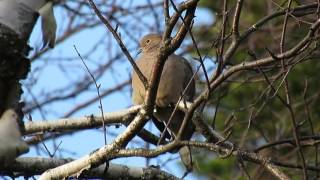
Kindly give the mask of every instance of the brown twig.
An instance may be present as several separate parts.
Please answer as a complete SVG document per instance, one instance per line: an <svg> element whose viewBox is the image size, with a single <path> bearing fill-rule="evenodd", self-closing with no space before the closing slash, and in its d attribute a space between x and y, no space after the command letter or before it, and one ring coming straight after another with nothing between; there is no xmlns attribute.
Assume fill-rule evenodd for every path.
<svg viewBox="0 0 320 180"><path fill-rule="evenodd" d="M100 86L101 88L100 84L98 85L96 80L92 73L90 71L90 69L89 69L81 55L77 49L75 45L73 46L77 54L81 60L90 76L91 77L93 82L94 82L96 89L99 100L99 108L101 112L102 120L103 129L104 135L104 141L106 146L107 142L106 127L104 122L105 122L104 118L104 114L102 102L102 98L100 94Z"/></svg>
<svg viewBox="0 0 320 180"><path fill-rule="evenodd" d="M103 16L98 9L95 4L92 0L88 0L89 3L92 8L101 21L108 29L112 34L116 40L121 49L131 64L134 70L137 74L139 78L146 88L148 85L148 83L146 78L142 73L131 56L128 50L122 41L120 37L116 31L111 25L109 21L105 18Z"/></svg>
<svg viewBox="0 0 320 180"><path fill-rule="evenodd" d="M307 118L307 120L309 123L312 136L316 135L315 134L314 126L312 121L310 112L309 107L307 100L307 93L308 85L308 81L306 78L305 83L305 87L303 93L303 97L304 107ZM319 166L318 147L319 147L316 143L315 148L315 166L317 167ZM318 177L319 173L319 171L317 174Z"/></svg>
<svg viewBox="0 0 320 180"><path fill-rule="evenodd" d="M299 128L296 122L295 117L291 104L291 97L289 89L288 81L286 77L284 79L284 85L286 97L286 106L288 109L290 113L292 123L292 127L293 135L295 139L299 154L300 157L302 162L303 171L303 175L305 180L308 179L306 165L305 158L301 148L301 145L299 139L300 139ZM288 17L291 6L292 0L289 0L288 3L284 20L281 37L280 44L280 53L283 53L284 51L285 40L287 24L288 22ZM281 59L281 64L283 73L284 72L286 72L285 62L284 59Z"/></svg>

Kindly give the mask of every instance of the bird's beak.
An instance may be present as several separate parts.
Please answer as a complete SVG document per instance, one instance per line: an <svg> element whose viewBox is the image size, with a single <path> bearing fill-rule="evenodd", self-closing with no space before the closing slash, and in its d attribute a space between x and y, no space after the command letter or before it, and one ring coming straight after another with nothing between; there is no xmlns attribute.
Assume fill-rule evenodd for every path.
<svg viewBox="0 0 320 180"><path fill-rule="evenodd" d="M142 52L142 48L138 48L140 49L137 51L136 57L137 56Z"/></svg>

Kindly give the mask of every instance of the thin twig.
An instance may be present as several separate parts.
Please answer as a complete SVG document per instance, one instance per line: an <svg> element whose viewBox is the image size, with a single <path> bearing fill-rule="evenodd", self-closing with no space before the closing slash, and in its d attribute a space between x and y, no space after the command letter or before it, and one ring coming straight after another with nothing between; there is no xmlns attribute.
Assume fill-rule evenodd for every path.
<svg viewBox="0 0 320 180"><path fill-rule="evenodd" d="M222 27L220 35L220 43L219 41L220 46L217 50L217 62L218 64L216 70L211 79L211 82L218 78L221 73L222 72L225 65L224 54L225 38L226 30L226 26L228 18L227 5L228 5L227 0L224 0L223 9Z"/></svg>
<svg viewBox="0 0 320 180"><path fill-rule="evenodd" d="M102 102L102 98L100 94L100 89L101 85L100 84L98 85L95 78L91 72L90 71L84 60L81 55L78 51L75 45L73 45L74 48L77 54L81 60L90 76L95 85L98 97L99 97L99 108L101 112L102 117L102 121L104 136L104 141L105 145L107 144L106 129L104 117L104 114Z"/></svg>
<svg viewBox="0 0 320 180"><path fill-rule="evenodd" d="M173 8L179 16L181 20L187 29L190 35L192 41L197 53L199 58L200 64L204 73L207 85L208 90L210 90L210 86L208 74L206 69L204 65L204 60L206 59L203 59L199 49L196 41L192 32L192 29L188 26L187 25L185 21L179 12L174 2L172 1L174 0L170 0L171 4L172 4Z"/></svg>
<svg viewBox="0 0 320 180"><path fill-rule="evenodd" d="M284 85L286 97L286 106L288 109L290 113L292 123L292 127L293 135L295 139L298 150L302 163L303 171L303 175L305 180L308 179L307 174L306 164L304 155L302 151L301 146L299 139L300 135L299 132L299 128L296 122L295 117L291 104L291 96L290 94L288 81L286 77L285 76L284 83L285 81ZM280 44L280 53L284 53L284 49L287 25L288 21L288 18L291 6L292 0L289 0L288 3L284 20L281 37ZM285 62L283 57L281 60L282 71L286 72Z"/></svg>
<svg viewBox="0 0 320 180"><path fill-rule="evenodd" d="M291 138L289 139L285 139L272 142L265 144L253 150L258 153L258 152L267 148L271 148L275 146L286 144L290 144L291 145L296 146L296 144L295 139ZM320 140L320 136L318 135L314 135L310 136L303 136L298 139L304 143L302 144L311 145L318 144ZM309 142L312 140L314 142ZM307 142L304 142L305 141Z"/></svg>
<svg viewBox="0 0 320 180"><path fill-rule="evenodd" d="M136 64L134 60L130 54L127 48L122 41L120 37L116 31L112 26L109 21L105 18L104 17L98 9L95 4L92 0L88 0L89 3L92 8L101 21L108 29L112 34L116 40L121 49L126 56L129 61L133 67L134 70L137 74L139 78L146 88L147 88L148 84L146 77L144 76Z"/></svg>
<svg viewBox="0 0 320 180"><path fill-rule="evenodd" d="M307 96L308 82L306 78L305 80L305 87L303 93L303 99L305 111L307 118L308 121L310 126L311 133L314 137L315 133L315 132L313 124L311 117L311 116L308 103L307 100ZM315 146L315 166L318 167L319 165L318 148L319 147L317 143ZM319 176L319 172L317 172L317 176Z"/></svg>

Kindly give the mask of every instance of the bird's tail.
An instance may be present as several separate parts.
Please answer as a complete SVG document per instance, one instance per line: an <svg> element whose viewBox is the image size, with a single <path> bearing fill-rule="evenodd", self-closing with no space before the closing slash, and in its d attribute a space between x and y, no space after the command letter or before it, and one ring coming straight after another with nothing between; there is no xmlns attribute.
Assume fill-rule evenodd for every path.
<svg viewBox="0 0 320 180"><path fill-rule="evenodd" d="M166 125L172 136L177 136L183 122L183 121L185 114L183 111L177 110L172 117L170 121L169 119L170 117L173 112L173 107L160 107L162 108L157 108L157 112L155 112L154 116L160 121L164 122ZM179 149L179 152L182 162L185 166L188 171L191 171L193 165L192 161L192 157L190 149L190 147L186 146L184 146ZM187 123L187 125L184 130L181 137L181 140L190 140L194 131L195 131L195 127L193 123L191 121ZM158 129L162 132L163 132L164 129Z"/></svg>
<svg viewBox="0 0 320 180"><path fill-rule="evenodd" d="M193 167L193 164L191 151L189 146L184 146L180 148L179 151L180 156L181 160L185 167L186 167L187 171L192 171Z"/></svg>

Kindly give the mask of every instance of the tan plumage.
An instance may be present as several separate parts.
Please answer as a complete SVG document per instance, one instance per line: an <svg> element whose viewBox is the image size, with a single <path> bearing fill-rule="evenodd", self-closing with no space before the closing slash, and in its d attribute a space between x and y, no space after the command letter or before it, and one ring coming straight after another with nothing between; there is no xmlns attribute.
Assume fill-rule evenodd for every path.
<svg viewBox="0 0 320 180"><path fill-rule="evenodd" d="M158 120L167 124L170 116L174 109L173 105L177 102L193 75L192 69L189 63L183 57L173 54L167 59L162 72L155 103L157 107L157 111L153 114ZM161 36L157 34L149 34L142 38L140 42L142 53L140 57L136 62L141 71L148 80L151 76L152 68L157 58L161 42ZM145 96L145 89L143 84L135 72L133 72L132 79L132 86L133 90L132 99L134 104L142 104ZM173 136L176 136L181 126L185 113L179 110L175 112L173 117L168 126L169 130ZM188 170L192 170L192 160L189 147L185 146L180 149L179 151L182 161ZM182 140L190 140L195 128L191 120L187 125L187 126L182 135ZM193 79L183 99L188 101L192 101L195 93L195 83Z"/></svg>

